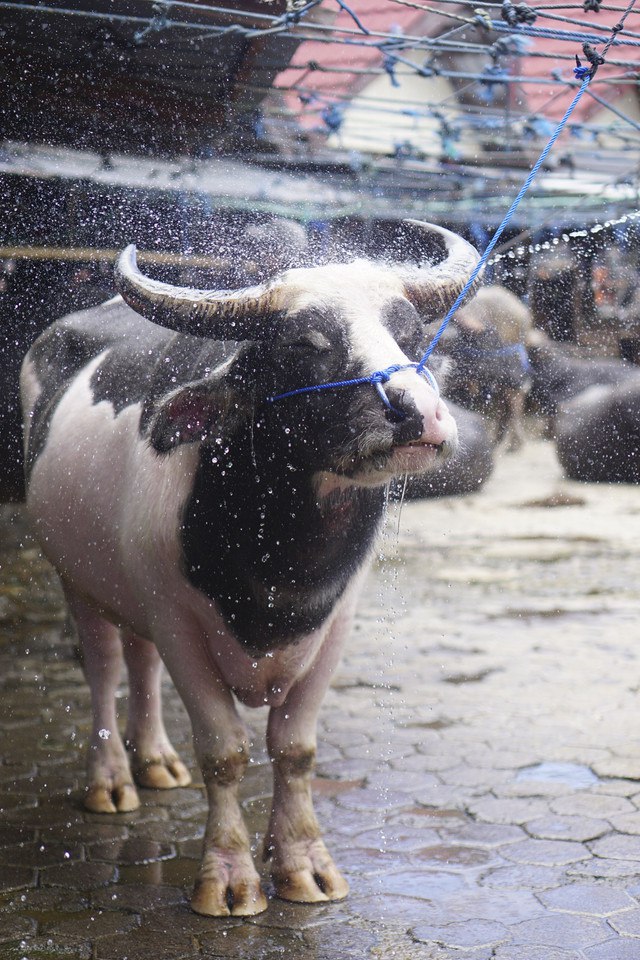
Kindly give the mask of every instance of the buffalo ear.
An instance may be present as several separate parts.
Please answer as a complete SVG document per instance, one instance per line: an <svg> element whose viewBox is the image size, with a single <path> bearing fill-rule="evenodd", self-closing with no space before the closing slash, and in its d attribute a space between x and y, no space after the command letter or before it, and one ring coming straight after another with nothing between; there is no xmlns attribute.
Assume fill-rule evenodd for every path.
<svg viewBox="0 0 640 960"><path fill-rule="evenodd" d="M159 453L167 453L182 444L187 444L204 440L213 433L219 434L232 432L248 416L248 410L240 394L223 381L204 380L186 385L161 398L156 404L148 426L148 434L151 445Z"/></svg>

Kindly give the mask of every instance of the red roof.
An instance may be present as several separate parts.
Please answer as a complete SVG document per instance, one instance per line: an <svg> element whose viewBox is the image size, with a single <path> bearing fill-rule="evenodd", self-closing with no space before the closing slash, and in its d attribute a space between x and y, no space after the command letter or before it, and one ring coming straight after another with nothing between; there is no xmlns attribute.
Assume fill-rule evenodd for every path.
<svg viewBox="0 0 640 960"><path fill-rule="evenodd" d="M334 22L334 43L310 39L299 46L288 68L277 77L276 86L297 90L287 95L288 104L306 126L318 126L319 113L327 104L339 102L360 92L373 77L368 71L384 69L384 57L378 45L391 35L438 37L456 27L462 19L473 20L479 8L486 10L494 22L506 25L504 31L494 29L481 41L488 46L502 37L519 36L524 54L498 63L512 74L532 79L516 86L511 102L517 109L554 121L562 117L575 92L568 84L577 84L573 73L576 53L584 65L589 65L582 51L582 35L592 36L595 49L601 50L611 35L610 30L621 18L625 8L616 4L605 6L598 12L584 12L581 4L551 3L535 8L537 17L533 26L534 31L544 31L544 36L528 36L524 25L510 32L496 5L485 8L464 4L442 4L438 14L428 2L406 5L398 0L348 0L348 10L341 9ZM615 102L623 92L634 89L633 85L602 83L608 77L640 76L640 13L633 12L626 18L623 38L638 45L610 46L605 65L600 67L589 89L609 102ZM594 112L603 110L601 105L588 95L583 97L572 118L585 120ZM479 72L493 63L489 54L479 53L475 70ZM446 54L439 54L438 62L442 67L451 66ZM554 72L569 83L565 86L553 81Z"/></svg>

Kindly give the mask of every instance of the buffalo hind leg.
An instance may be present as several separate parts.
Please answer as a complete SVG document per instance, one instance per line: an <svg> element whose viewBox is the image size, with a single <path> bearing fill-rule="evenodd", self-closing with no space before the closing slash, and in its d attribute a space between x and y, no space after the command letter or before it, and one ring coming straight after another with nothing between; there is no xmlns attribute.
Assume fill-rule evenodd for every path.
<svg viewBox="0 0 640 960"><path fill-rule="evenodd" d="M127 630L123 635L124 654L129 677L129 709L125 737L125 743L129 754L132 773L138 786L157 789L166 789L190 785L191 776L171 744L165 730L162 715L161 685L163 665L155 644Z"/></svg>
<svg viewBox="0 0 640 960"><path fill-rule="evenodd" d="M81 646L84 672L90 688L93 716L87 763L87 784L84 804L87 809L96 813L128 812L139 808L139 799L131 775L128 757L117 727L116 694L122 674L123 664L122 645L118 629L103 618L91 607L68 588L66 594L69 607L75 621Z"/></svg>
<svg viewBox="0 0 640 960"><path fill-rule="evenodd" d="M274 783L272 809L264 850L265 859L271 858L271 872L277 895L284 900L308 903L341 900L348 895L349 885L337 868L323 841L313 807L311 784L315 764L317 715L350 625L350 617L343 614L334 624L311 669L291 689L283 705L271 709L268 723L267 744L272 763Z"/></svg>

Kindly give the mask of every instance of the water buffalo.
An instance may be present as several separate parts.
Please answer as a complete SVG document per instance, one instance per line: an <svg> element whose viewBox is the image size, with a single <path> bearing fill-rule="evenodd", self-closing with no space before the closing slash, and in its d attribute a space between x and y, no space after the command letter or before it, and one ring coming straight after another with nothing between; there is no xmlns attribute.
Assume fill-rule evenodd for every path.
<svg viewBox="0 0 640 960"><path fill-rule="evenodd" d="M556 423L556 447L559 460L566 474L570 479L587 482L612 483L640 483L640 370L636 379L614 386L599 385L591 387L561 406Z"/></svg>
<svg viewBox="0 0 640 960"><path fill-rule="evenodd" d="M120 258L116 280L121 295L99 307L65 317L46 330L26 356L20 377L26 436L27 508L44 552L58 569L81 640L93 707L85 804L89 810L105 813L135 809L139 801L134 783L160 788L189 783L189 774L169 742L160 713L160 673L163 660L187 708L209 804L203 856L191 904L195 911L206 915L252 915L266 908L237 798L238 785L248 762L247 732L234 703L270 707L266 738L274 775L273 806L264 846L278 896L300 902L338 900L349 890L321 839L310 796L318 711L350 625L356 598L384 514L385 488L394 476L433 469L456 447L456 425L430 381L411 368L351 386L299 393L298 387L362 378L420 356L425 328L453 302L479 258L471 245L444 229L406 220L397 231L393 262L364 260L289 270L252 288L221 292L175 287L141 275L131 247ZM116 725L115 698L123 652L129 674L129 715L123 741Z"/></svg>
<svg viewBox="0 0 640 960"><path fill-rule="evenodd" d="M447 381L447 396L464 407L482 414L493 423L493 440L513 450L520 448L524 438L524 414L525 398L531 380L525 346L526 338L531 325L529 311L517 297L505 288L496 285L481 288L469 304L458 311L443 339L443 349L453 362L453 369Z"/></svg>
<svg viewBox="0 0 640 960"><path fill-rule="evenodd" d="M640 371L636 365L614 358L584 358L573 355L567 348L557 344L540 331L536 330L530 336L527 349L531 369L532 383L527 402L537 412L549 418L552 425L561 404L579 395L589 387L598 385L613 386L637 380L640 375Z"/></svg>

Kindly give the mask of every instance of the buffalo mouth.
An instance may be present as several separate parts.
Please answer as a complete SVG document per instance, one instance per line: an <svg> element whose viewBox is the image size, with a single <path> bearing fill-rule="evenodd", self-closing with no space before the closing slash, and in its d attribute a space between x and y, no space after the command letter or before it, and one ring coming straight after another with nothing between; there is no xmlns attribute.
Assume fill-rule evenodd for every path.
<svg viewBox="0 0 640 960"><path fill-rule="evenodd" d="M387 466L394 474L421 473L432 469L451 453L451 444L447 443L438 444L415 440L392 448Z"/></svg>
<svg viewBox="0 0 640 960"><path fill-rule="evenodd" d="M415 440L370 452L365 456L354 455L344 459L335 472L347 479L369 485L384 484L393 477L408 474L421 474L437 468L446 459L453 454L455 445L448 441L438 444Z"/></svg>

